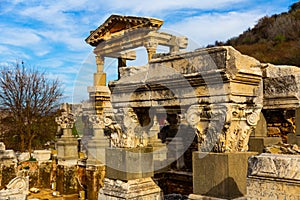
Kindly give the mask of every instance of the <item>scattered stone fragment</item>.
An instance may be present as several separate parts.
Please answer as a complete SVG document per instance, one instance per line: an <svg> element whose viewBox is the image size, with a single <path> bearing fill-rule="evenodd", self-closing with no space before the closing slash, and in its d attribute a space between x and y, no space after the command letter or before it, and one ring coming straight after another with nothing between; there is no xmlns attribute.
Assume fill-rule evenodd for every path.
<svg viewBox="0 0 300 200"><path fill-rule="evenodd" d="M30 189L31 194L32 193L37 193L41 191L37 188L34 187Z"/></svg>
<svg viewBox="0 0 300 200"><path fill-rule="evenodd" d="M287 154L300 155L300 148L295 144L286 144L280 143L278 144L272 145L265 147L264 151L265 153L280 154Z"/></svg>

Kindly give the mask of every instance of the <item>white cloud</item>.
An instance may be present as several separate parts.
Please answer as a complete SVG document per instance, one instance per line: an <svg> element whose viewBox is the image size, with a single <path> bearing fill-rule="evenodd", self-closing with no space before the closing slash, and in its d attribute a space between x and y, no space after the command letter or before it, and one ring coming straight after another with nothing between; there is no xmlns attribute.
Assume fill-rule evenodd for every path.
<svg viewBox="0 0 300 200"><path fill-rule="evenodd" d="M228 7L232 7L233 4L240 3L247 0L213 0L215 1L207 0L184 0L186 1L178 0L166 1L162 0L158 0L144 1L142 2L139 0L121 1L117 0L107 0L100 4L102 6L107 7L112 10L119 10L121 9L126 12L145 13L143 14L152 13L160 13L163 11L169 10L169 11L173 10L186 9L192 8L193 9L201 9L205 10L223 8ZM96 4L92 4L95 5L96 7Z"/></svg>
<svg viewBox="0 0 300 200"><path fill-rule="evenodd" d="M221 41L225 41L235 36L237 36L247 29L255 24L259 18L263 16L263 14L259 12L246 12L242 13L236 12L230 12L228 13L221 13L223 14L216 13L206 14L185 19L177 23L169 25L165 28L170 32L174 31L189 38L189 43L193 43L193 45L197 48L205 46L209 44L214 44L215 40Z"/></svg>
<svg viewBox="0 0 300 200"><path fill-rule="evenodd" d="M2 26L1 25L1 30L0 35L1 39L1 43L6 44L17 46L29 47L27 46L29 45L36 44L40 42L41 40L41 38L37 35L31 29L21 28L10 28Z"/></svg>

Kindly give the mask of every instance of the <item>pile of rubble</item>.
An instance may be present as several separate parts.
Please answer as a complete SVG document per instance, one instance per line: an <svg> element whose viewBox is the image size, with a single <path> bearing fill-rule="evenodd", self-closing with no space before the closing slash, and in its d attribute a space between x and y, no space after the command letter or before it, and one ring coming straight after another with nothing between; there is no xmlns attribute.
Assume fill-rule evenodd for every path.
<svg viewBox="0 0 300 200"><path fill-rule="evenodd" d="M279 143L277 144L268 146L264 148L264 152L266 153L279 154L287 154L300 155L300 147L298 145L294 144L289 144Z"/></svg>

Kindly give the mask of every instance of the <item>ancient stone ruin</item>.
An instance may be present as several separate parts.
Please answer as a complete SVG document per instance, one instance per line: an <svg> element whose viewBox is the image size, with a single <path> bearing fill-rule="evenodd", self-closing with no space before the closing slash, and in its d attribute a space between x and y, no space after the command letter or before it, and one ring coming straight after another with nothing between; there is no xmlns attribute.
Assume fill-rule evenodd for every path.
<svg viewBox="0 0 300 200"><path fill-rule="evenodd" d="M41 160L37 167L39 172L35 180L30 181L32 185L41 180L41 176L47 177L45 186L62 195L77 195L81 199L93 200L142 199L186 198L193 199L297 199L300 188L299 171L299 156L266 153L258 155L267 149L274 149L274 145L283 145L297 153L300 142L299 80L300 70L292 66L277 66L261 63L256 59L242 54L230 46L202 48L187 52L188 38L159 31L164 21L155 18L112 15L86 38L86 42L93 47L96 59L96 71L94 75L93 86L88 87L89 100L82 105L82 120L84 124L84 135L78 139L71 133L75 120L71 105L65 103L61 107L62 115L56 119L58 129L56 148L47 159ZM118 60L118 79L107 82L104 67L106 58L114 58ZM128 66L128 60L135 60L137 56L136 50L141 47L146 50L148 63L142 66ZM158 52L159 46L167 47L168 52ZM37 157L43 157L45 152L36 152Z"/></svg>

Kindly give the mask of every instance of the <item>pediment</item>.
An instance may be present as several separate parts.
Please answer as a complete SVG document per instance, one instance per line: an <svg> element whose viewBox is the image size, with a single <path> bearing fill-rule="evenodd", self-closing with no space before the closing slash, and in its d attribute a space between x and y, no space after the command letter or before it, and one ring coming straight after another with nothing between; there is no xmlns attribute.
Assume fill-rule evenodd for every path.
<svg viewBox="0 0 300 200"><path fill-rule="evenodd" d="M109 40L112 36L121 34L126 30L128 30L138 28L144 28L159 29L163 23L163 21L159 19L147 17L122 16L120 15L111 15L106 21L95 30L91 31L90 35L86 38L86 42L91 45L93 46L97 46L100 42L104 41Z"/></svg>

